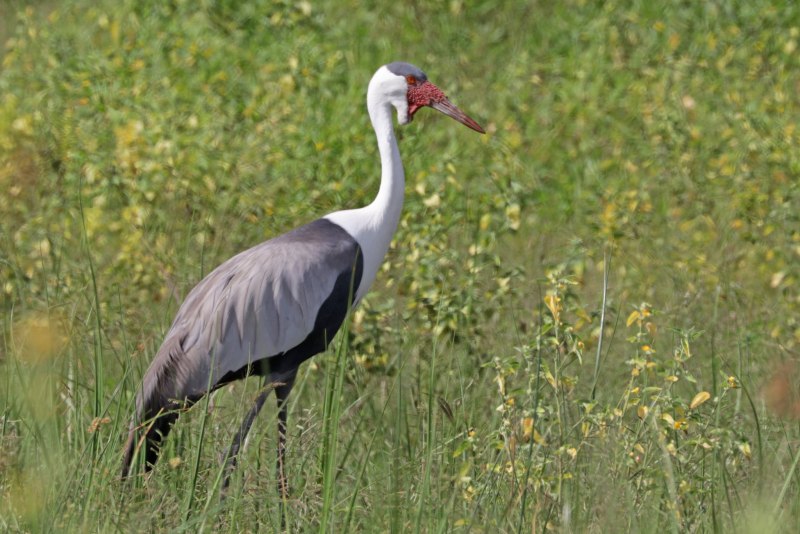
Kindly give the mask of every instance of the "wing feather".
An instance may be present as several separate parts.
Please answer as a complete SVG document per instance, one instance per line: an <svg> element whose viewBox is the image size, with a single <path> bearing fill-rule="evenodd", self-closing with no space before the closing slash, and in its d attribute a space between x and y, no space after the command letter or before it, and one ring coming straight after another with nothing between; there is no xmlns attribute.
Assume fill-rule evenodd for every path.
<svg viewBox="0 0 800 534"><path fill-rule="evenodd" d="M228 373L235 372L256 361L280 355L298 346L313 332L320 308L331 294L340 275L352 271L359 250L357 242L339 226L323 218L240 253L217 267L192 290L180 308L163 344L146 375L143 386L143 395L157 391L160 397L176 399L201 396L208 388L210 372L212 386Z"/></svg>

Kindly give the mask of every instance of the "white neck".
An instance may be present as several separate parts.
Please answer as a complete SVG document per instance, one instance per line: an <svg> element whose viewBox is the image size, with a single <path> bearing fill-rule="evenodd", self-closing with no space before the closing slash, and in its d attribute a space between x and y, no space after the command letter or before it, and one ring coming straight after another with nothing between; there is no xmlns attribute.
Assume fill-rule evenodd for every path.
<svg viewBox="0 0 800 534"><path fill-rule="evenodd" d="M329 214L325 218L345 229L360 245L364 259L362 278L356 293L356 301L360 301L373 282L387 252L393 235L398 225L403 205L405 180L403 168L392 122L393 105L385 99L379 97L371 86L367 99L369 115L376 134L381 163L381 179L379 191L374 201L364 208L340 211Z"/></svg>
<svg viewBox="0 0 800 534"><path fill-rule="evenodd" d="M381 163L381 179L379 191L373 202L367 207L373 215L381 220L382 224L378 224L387 231L389 240L396 229L403 206L405 181L404 171L392 122L392 106L387 103L369 103L369 114L376 134Z"/></svg>

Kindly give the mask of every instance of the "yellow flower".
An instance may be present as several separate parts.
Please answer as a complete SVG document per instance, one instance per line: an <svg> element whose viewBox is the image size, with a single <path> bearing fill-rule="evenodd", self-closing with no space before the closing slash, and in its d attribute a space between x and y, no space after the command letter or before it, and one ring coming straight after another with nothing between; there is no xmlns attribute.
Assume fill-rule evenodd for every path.
<svg viewBox="0 0 800 534"><path fill-rule="evenodd" d="M707 401L711 398L711 394L706 391L701 391L695 395L690 404L690 409L694 409L701 405Z"/></svg>
<svg viewBox="0 0 800 534"><path fill-rule="evenodd" d="M533 432L533 418L527 417L522 419L523 437L525 441L530 438Z"/></svg>
<svg viewBox="0 0 800 534"><path fill-rule="evenodd" d="M436 192L422 202L426 207L434 209L438 208L441 204L441 199L437 193Z"/></svg>
<svg viewBox="0 0 800 534"><path fill-rule="evenodd" d="M544 296L544 301L547 307L551 313L555 321L559 323L559 319L561 307L561 299L556 295L550 295Z"/></svg>
<svg viewBox="0 0 800 534"><path fill-rule="evenodd" d="M519 229L520 225L520 219L521 209L519 204L511 204L506 208L505 212L507 219L508 224L511 229L515 230Z"/></svg>

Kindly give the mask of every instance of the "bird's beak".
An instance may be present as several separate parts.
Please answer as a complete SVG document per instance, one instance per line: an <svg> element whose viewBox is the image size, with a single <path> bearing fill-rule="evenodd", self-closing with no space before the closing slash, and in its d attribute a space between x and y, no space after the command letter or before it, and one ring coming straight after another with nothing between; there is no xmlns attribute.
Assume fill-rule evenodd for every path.
<svg viewBox="0 0 800 534"><path fill-rule="evenodd" d="M484 129L476 122L453 104L445 97L441 100L437 101L430 101L429 106L452 118L470 128L482 134L485 133Z"/></svg>

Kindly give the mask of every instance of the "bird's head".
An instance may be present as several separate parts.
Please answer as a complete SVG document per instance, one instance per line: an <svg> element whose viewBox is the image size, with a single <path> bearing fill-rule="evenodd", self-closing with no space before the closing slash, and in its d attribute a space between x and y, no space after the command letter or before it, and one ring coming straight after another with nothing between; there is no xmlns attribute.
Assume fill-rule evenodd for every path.
<svg viewBox="0 0 800 534"><path fill-rule="evenodd" d="M416 66L402 62L394 62L383 66L376 72L371 81L368 92L368 100L387 101L397 110L398 122L402 125L411 122L415 113L423 107L427 106L437 110L480 133L485 133L481 126L450 102L443 92L435 85L428 80L426 74Z"/></svg>

